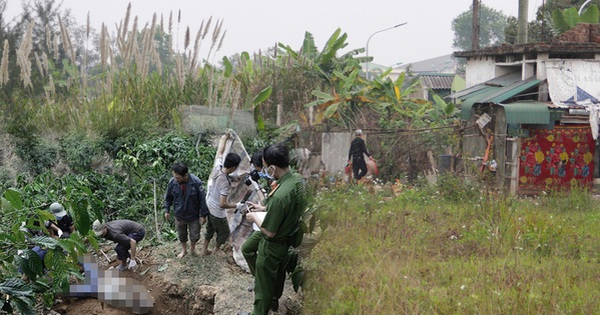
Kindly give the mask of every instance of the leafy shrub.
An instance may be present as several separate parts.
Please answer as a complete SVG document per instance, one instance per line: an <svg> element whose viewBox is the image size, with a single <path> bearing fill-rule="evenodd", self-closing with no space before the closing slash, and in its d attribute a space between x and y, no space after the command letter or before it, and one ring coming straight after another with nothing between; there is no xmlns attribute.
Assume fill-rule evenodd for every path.
<svg viewBox="0 0 600 315"><path fill-rule="evenodd" d="M40 174L51 168L57 162L57 148L48 143L40 138L40 125L36 120L33 112L28 107L26 103L14 103L15 109L5 117L6 125L6 130L12 137L12 141L15 147L15 153L24 162L23 170L34 175Z"/></svg>
<svg viewBox="0 0 600 315"><path fill-rule="evenodd" d="M62 158L74 172L79 173L90 171L93 159L101 153L101 148L98 142L85 134L80 132L78 133L72 133L67 135L60 140L60 148L59 152Z"/></svg>
<svg viewBox="0 0 600 315"><path fill-rule="evenodd" d="M56 164L58 155L58 148L50 143L34 135L24 135L23 137L14 139L15 148L15 152L20 159L25 163L25 170L35 175L43 173L48 170L54 165Z"/></svg>
<svg viewBox="0 0 600 315"><path fill-rule="evenodd" d="M97 249L97 243L89 232L92 218L98 215L92 212L99 207L90 190L86 188L79 178L69 177L57 182L49 172L39 176L32 182L19 189L9 189L4 192L0 214L0 237L3 249L0 253L0 259L3 263L0 274L0 292L4 298L3 312L13 313L15 309L22 314L34 314L33 308L38 297L48 308L53 304L55 294L68 288L70 277L81 277L77 260L78 255L86 253L88 249L84 243L84 237L88 236L89 243ZM67 239L54 239L47 236L43 222L54 217L46 208L51 201L60 201L73 216L77 231ZM48 251L43 262L33 248L38 247ZM41 236L37 236L30 231L42 231ZM22 276L26 276L27 281L22 280Z"/></svg>
<svg viewBox="0 0 600 315"><path fill-rule="evenodd" d="M0 168L0 192L4 191L8 188L14 186L15 182L14 177L13 179L10 172L7 168L3 166L1 167Z"/></svg>
<svg viewBox="0 0 600 315"><path fill-rule="evenodd" d="M186 164L190 171L202 179L208 178L211 170L215 153L215 149L210 146L206 143L200 143L196 146L193 140L188 136L184 134L168 133L168 134L152 140L138 142L132 146L126 145L124 149L117 154L116 163L139 176L143 174L156 178L170 178L171 174L171 166L176 162L182 162Z"/></svg>
<svg viewBox="0 0 600 315"><path fill-rule="evenodd" d="M445 200L453 202L459 202L467 200L474 200L479 197L480 193L478 186L474 183L465 179L465 178L458 175L450 174L439 175L435 186L440 196Z"/></svg>

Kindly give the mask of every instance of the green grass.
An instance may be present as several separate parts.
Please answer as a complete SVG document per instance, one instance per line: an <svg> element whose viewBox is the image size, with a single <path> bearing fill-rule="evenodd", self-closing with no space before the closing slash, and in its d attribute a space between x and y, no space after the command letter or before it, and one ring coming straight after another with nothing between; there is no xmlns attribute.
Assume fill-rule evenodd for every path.
<svg viewBox="0 0 600 315"><path fill-rule="evenodd" d="M386 198L357 186L322 191L316 199L324 229L322 239L304 262L308 271L305 288L304 314L591 314L600 311L600 249L599 208L587 191L576 190L571 193L557 193L538 198L512 198L484 192L460 201L435 193L440 187L406 190L400 196Z"/></svg>

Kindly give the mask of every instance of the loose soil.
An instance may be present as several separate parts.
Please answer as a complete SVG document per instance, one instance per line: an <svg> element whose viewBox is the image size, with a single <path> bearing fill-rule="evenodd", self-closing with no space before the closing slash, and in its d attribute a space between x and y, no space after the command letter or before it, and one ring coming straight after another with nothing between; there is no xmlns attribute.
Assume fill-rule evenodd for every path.
<svg viewBox="0 0 600 315"><path fill-rule="evenodd" d="M235 314L240 311L252 311L254 293L247 290L254 278L235 264L230 249L223 255L194 256L189 254L180 260L176 256L180 251L180 244L174 243L157 247L142 247L138 252L138 258L142 263L136 271L124 271L124 275L134 278L144 285L154 299L154 307L148 314L154 315L161 314L224 314L228 315ZM131 310L115 308L94 298L79 298L65 297L59 298L52 309L53 313L78 315L83 314L91 315L102 314L115 315L132 314ZM285 290L280 302L279 311L272 314L300 314L300 294L293 291L291 281L287 280ZM101 270L117 265L112 247L107 245L102 248L112 262L108 263L106 257L101 253L98 257L98 264ZM196 248L201 249L202 245L200 240Z"/></svg>

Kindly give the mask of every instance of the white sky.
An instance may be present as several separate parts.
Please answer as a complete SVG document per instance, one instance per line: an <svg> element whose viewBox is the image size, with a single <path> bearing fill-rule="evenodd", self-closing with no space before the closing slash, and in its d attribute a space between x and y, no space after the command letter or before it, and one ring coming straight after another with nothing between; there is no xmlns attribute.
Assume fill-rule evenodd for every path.
<svg viewBox="0 0 600 315"><path fill-rule="evenodd" d="M375 57L373 62L387 66L418 61L452 53L452 43L454 35L451 29L451 21L461 13L469 9L472 0L317 0L291 1L285 0L124 0L63 0L63 8L70 8L78 23L84 25L89 11L92 26L98 30L103 21L111 31L117 30L115 25L124 19L128 2L132 3L132 15L139 18L139 25L150 24L154 13L163 14L165 23L168 23L169 12L173 11L175 22L178 10L182 12L179 39L183 38L186 26L190 27L192 41L202 21L213 16L213 26L216 19L224 19L223 28L227 33L221 49L211 61L216 63L222 56L247 51L251 53L271 47L278 41L299 50L306 30L313 34L317 47L321 50L330 36L338 27L348 35L348 46L342 52L366 46L369 36L377 31L405 22L406 25L373 35L369 43L369 56ZM482 0L483 4L509 15L517 16L518 0ZM544 0L529 0L528 20L533 20L537 9ZM8 1L8 16L20 14L19 1ZM206 58L206 53L202 48L201 57ZM207 49L209 41L205 41L203 48Z"/></svg>

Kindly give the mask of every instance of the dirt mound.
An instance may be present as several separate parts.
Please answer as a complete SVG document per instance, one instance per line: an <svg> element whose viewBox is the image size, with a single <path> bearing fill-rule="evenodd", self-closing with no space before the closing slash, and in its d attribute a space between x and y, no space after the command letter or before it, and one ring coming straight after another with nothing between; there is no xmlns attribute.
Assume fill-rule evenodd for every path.
<svg viewBox="0 0 600 315"><path fill-rule="evenodd" d="M227 255L194 256L189 255L181 259L175 258L180 249L178 242L158 247L145 247L140 249L138 256L142 263L136 271L125 271L125 275L136 279L145 286L154 299L154 308L147 314L219 314L228 315L235 314L239 311L252 311L254 293L248 291L248 286L253 282L253 277L235 264L230 249ZM93 298L60 298L52 309L56 312L62 314L106 314L113 315L132 314L128 310L115 308ZM280 300L280 311L273 314L298 314L300 296L294 292L289 279L283 296ZM112 248L107 246L102 251L109 253L110 265L104 255L100 255L98 263L101 269L106 269L117 264L114 259ZM200 242L197 246L202 247Z"/></svg>

